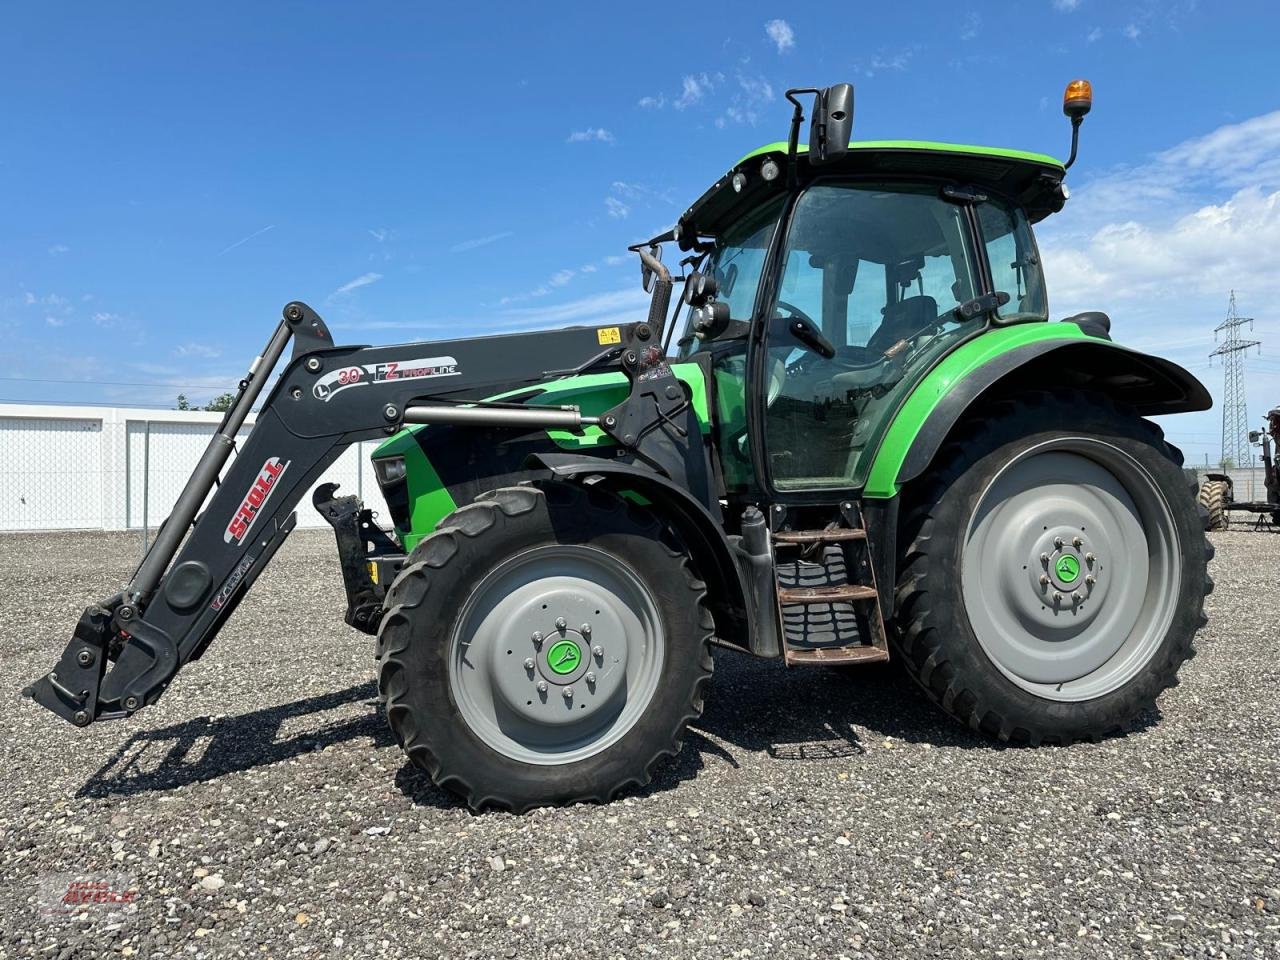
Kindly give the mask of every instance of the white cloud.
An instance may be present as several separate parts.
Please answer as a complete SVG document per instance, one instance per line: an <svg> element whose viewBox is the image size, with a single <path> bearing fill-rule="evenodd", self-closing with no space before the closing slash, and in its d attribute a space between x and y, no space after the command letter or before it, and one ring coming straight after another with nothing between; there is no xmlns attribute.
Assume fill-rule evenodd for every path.
<svg viewBox="0 0 1280 960"><path fill-rule="evenodd" d="M570 143L585 142L601 142L612 144L616 142L614 135L608 130L603 128L588 128L584 130L571 132L566 141Z"/></svg>
<svg viewBox="0 0 1280 960"><path fill-rule="evenodd" d="M977 11L971 11L966 14L960 33L960 39L965 41L975 39L979 34L982 21L981 16Z"/></svg>
<svg viewBox="0 0 1280 960"><path fill-rule="evenodd" d="M1053 5L1055 9L1061 12L1073 12L1080 7L1081 0L1053 0Z"/></svg>
<svg viewBox="0 0 1280 960"><path fill-rule="evenodd" d="M174 352L176 356L186 358L193 358L212 359L221 356L221 349L198 343L188 343L177 346Z"/></svg>
<svg viewBox="0 0 1280 960"><path fill-rule="evenodd" d="M392 236L392 231L387 228L379 228L377 229L368 229L367 232L380 244L385 242L388 238Z"/></svg>
<svg viewBox="0 0 1280 960"><path fill-rule="evenodd" d="M716 125L723 128L729 120L738 124L755 125L759 119L761 109L774 100L774 91L771 84L761 76L751 76L738 73L737 80L738 87L729 105L722 116L717 118Z"/></svg>
<svg viewBox="0 0 1280 960"><path fill-rule="evenodd" d="M696 75L685 75L682 79L682 93L674 102L675 108L679 110L685 109L701 101L719 83L719 75L711 76L704 72Z"/></svg>
<svg viewBox="0 0 1280 960"><path fill-rule="evenodd" d="M645 109L660 109L664 107L666 102L665 96L661 94L655 95L648 95L641 98L638 102L638 106Z"/></svg>
<svg viewBox="0 0 1280 960"><path fill-rule="evenodd" d="M61 243L52 245L48 249L48 253L53 256L58 256L70 252L70 248L67 246Z"/></svg>
<svg viewBox="0 0 1280 960"><path fill-rule="evenodd" d="M107 312L95 312L92 316L92 321L98 326L107 329L112 329L118 327L122 321L122 317L118 314Z"/></svg>
<svg viewBox="0 0 1280 960"><path fill-rule="evenodd" d="M1141 29L1136 23L1130 23L1124 28L1123 33L1125 37L1135 42L1141 34Z"/></svg>
<svg viewBox="0 0 1280 960"><path fill-rule="evenodd" d="M1103 35L1103 30L1099 27L1094 27L1088 34L1086 38L1087 43L1092 44L1101 39Z"/></svg>
<svg viewBox="0 0 1280 960"><path fill-rule="evenodd" d="M336 289L331 296L337 296L349 293L357 289L374 283L382 279L384 275L374 272L368 272L344 284Z"/></svg>
<svg viewBox="0 0 1280 960"><path fill-rule="evenodd" d="M782 54L795 48L794 31L787 21L780 19L773 19L765 23L765 32L767 36L775 45L778 53Z"/></svg>
<svg viewBox="0 0 1280 960"><path fill-rule="evenodd" d="M642 319L642 308L649 302L649 296L637 285L614 292L594 295L565 303L535 307L515 308L504 311L504 316L526 325L530 329L549 328L583 321L601 323Z"/></svg>
<svg viewBox="0 0 1280 960"><path fill-rule="evenodd" d="M915 54L914 47L897 51L877 53L867 62L860 64L857 68L864 76L872 77L879 73L890 71L899 72L906 70Z"/></svg>
<svg viewBox="0 0 1280 960"><path fill-rule="evenodd" d="M576 274L576 271L571 269L562 269L554 274L547 282L554 287L562 287L569 283Z"/></svg>
<svg viewBox="0 0 1280 960"><path fill-rule="evenodd" d="M629 206L613 196L605 197L604 202L610 217L618 219L626 218L630 212Z"/></svg>
<svg viewBox="0 0 1280 960"><path fill-rule="evenodd" d="M55 327L61 327L65 325L65 320L51 315L50 316L46 316L45 321L48 326Z"/></svg>
<svg viewBox="0 0 1280 960"><path fill-rule="evenodd" d="M456 244L449 248L451 253L460 253L476 249L499 241L510 237L514 235L514 231L505 231L495 234L463 241Z"/></svg>

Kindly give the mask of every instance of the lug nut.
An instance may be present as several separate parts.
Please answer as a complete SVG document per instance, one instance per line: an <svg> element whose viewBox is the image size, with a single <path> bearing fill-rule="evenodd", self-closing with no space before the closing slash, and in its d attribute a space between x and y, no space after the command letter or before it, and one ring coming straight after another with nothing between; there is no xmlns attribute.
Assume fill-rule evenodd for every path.
<svg viewBox="0 0 1280 960"><path fill-rule="evenodd" d="M589 636L591 632L591 625L588 623L584 623L580 628L580 632L585 636Z"/></svg>
<svg viewBox="0 0 1280 960"><path fill-rule="evenodd" d="M1091 587L1096 584L1096 578L1092 575L1087 575L1085 579L1086 586Z"/></svg>
<svg viewBox="0 0 1280 960"><path fill-rule="evenodd" d="M560 617L556 619L555 624L556 629L563 632L567 629L567 622L564 617Z"/></svg>
<svg viewBox="0 0 1280 960"><path fill-rule="evenodd" d="M598 659L602 659L604 655L604 648L600 645L595 645L592 649L592 654Z"/></svg>
<svg viewBox="0 0 1280 960"><path fill-rule="evenodd" d="M1078 536L1075 536L1072 542L1074 547L1078 548L1082 546L1083 542L1082 538Z"/></svg>
<svg viewBox="0 0 1280 960"><path fill-rule="evenodd" d="M573 699L573 687L565 687L563 691L563 696L566 701Z"/></svg>
<svg viewBox="0 0 1280 960"><path fill-rule="evenodd" d="M1064 544L1064 540L1060 537L1055 537L1054 544L1056 548L1061 549Z"/></svg>
<svg viewBox="0 0 1280 960"><path fill-rule="evenodd" d="M537 691L541 694L545 694L548 689L548 685L546 681L540 680L536 685Z"/></svg>
<svg viewBox="0 0 1280 960"><path fill-rule="evenodd" d="M1081 594L1077 591L1072 591L1071 597L1073 604L1077 604L1083 599Z"/></svg>
<svg viewBox="0 0 1280 960"><path fill-rule="evenodd" d="M1042 565L1048 566L1050 559L1049 553L1041 553L1040 558Z"/></svg>
<svg viewBox="0 0 1280 960"><path fill-rule="evenodd" d="M526 658L524 662L524 666L526 670L533 670L535 667L535 662L533 658Z"/></svg>
<svg viewBox="0 0 1280 960"><path fill-rule="evenodd" d="M1042 586L1048 586L1050 581L1049 577L1045 574L1040 574L1039 581Z"/></svg>
<svg viewBox="0 0 1280 960"><path fill-rule="evenodd" d="M531 640L536 647L540 647L544 638L541 632L535 631L531 636Z"/></svg>
<svg viewBox="0 0 1280 960"><path fill-rule="evenodd" d="M588 672L585 676L585 680L589 685L594 686L597 679L594 673Z"/></svg>
<svg viewBox="0 0 1280 960"><path fill-rule="evenodd" d="M1055 604L1061 602L1062 596L1060 592L1054 591L1052 598Z"/></svg>
<svg viewBox="0 0 1280 960"><path fill-rule="evenodd" d="M308 371L314 373L319 371L321 367L321 361L317 358L311 357L306 360L306 367Z"/></svg>
<svg viewBox="0 0 1280 960"><path fill-rule="evenodd" d="M1095 561L1095 555L1092 553L1086 553L1085 558L1087 564L1092 565Z"/></svg>

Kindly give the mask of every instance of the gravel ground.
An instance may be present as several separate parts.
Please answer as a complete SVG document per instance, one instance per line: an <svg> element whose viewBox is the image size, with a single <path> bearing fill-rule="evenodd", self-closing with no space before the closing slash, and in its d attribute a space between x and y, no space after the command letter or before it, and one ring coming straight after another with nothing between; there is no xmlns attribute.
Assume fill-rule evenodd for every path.
<svg viewBox="0 0 1280 960"><path fill-rule="evenodd" d="M373 704L371 640L341 624L342 594L331 538L321 533L296 533L203 660L188 667L162 702L133 719L78 731L15 696L20 687L53 665L82 606L119 588L136 556L137 538L106 533L0 538L0 641L11 695L0 698L0 718L7 729L0 779L0 957L176 956L633 957L1109 957L1118 955L1276 957L1280 952L1280 632L1279 537L1241 533L1219 534L1210 623L1194 660L1144 729L1123 739L1062 749L1003 748L975 738L936 712L892 667L849 672L794 669L721 653L706 715L650 789L605 806L474 816L407 765ZM49 916L50 891L64 892L70 875L100 877L136 893L134 904L112 913L97 907Z"/></svg>

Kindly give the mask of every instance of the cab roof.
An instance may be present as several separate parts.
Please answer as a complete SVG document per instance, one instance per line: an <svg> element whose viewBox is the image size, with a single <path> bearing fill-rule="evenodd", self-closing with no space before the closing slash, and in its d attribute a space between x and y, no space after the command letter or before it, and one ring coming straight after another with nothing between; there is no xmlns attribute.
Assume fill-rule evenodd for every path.
<svg viewBox="0 0 1280 960"><path fill-rule="evenodd" d="M925 141L889 140L852 142L846 156L818 167L809 165L806 145L800 144L796 153L801 182L819 175L883 174L888 178L903 176L927 176L988 189L1017 199L1026 208L1029 219L1035 222L1062 208L1063 198L1061 184L1066 172L1061 161L1044 154L1001 148ZM682 232L713 236L747 210L784 186L788 144L780 141L765 145L748 153L686 210L680 220ZM764 181L759 169L769 157L777 161L783 172L772 182ZM732 189L732 177L740 171L748 176L741 193Z"/></svg>

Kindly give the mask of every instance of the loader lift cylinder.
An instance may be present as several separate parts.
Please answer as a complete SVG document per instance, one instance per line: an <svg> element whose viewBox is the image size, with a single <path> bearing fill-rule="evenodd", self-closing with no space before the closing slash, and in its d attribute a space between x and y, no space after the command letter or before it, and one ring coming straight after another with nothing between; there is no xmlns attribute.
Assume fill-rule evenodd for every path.
<svg viewBox="0 0 1280 960"><path fill-rule="evenodd" d="M171 513L159 531L125 591L126 603L144 602L154 591L234 448L236 436L254 403L260 395L268 377L281 357L292 335L288 320L281 320L262 354L255 360L242 383L236 399L227 412L180 495Z"/></svg>

